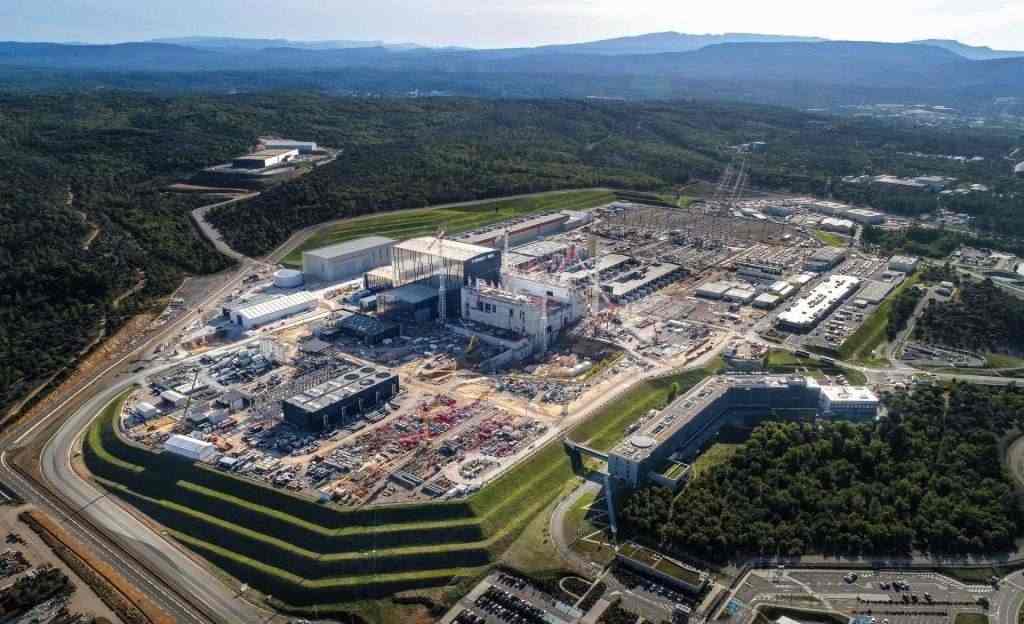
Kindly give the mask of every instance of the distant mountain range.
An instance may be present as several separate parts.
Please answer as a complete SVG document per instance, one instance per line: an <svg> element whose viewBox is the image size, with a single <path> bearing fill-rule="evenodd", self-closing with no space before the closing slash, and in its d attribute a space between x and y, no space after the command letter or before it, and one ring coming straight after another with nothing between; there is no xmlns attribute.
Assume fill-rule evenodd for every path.
<svg viewBox="0 0 1024 624"><path fill-rule="evenodd" d="M667 32L575 44L503 49L428 48L412 44L386 44L376 41L305 41L193 37L108 45L0 42L0 87L17 79L30 86L43 69L48 75L73 74L78 82L94 87L215 90L228 92L266 88L315 88L319 90L397 93L412 91L515 97L624 97L628 98L719 97L804 106L917 101L957 105L966 101L1024 99L1024 52L1000 51L943 40L902 43L844 42L816 38L750 34L695 35Z"/></svg>

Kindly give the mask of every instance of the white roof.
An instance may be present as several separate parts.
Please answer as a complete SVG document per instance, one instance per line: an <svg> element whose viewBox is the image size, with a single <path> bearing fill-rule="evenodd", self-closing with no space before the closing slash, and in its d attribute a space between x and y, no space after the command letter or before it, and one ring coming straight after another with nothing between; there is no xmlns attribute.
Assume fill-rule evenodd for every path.
<svg viewBox="0 0 1024 624"><path fill-rule="evenodd" d="M787 309L778 316L778 320L797 326L806 326L818 321L823 314L841 300L853 292L861 282L857 277L842 275L833 275L816 286L807 294L794 301Z"/></svg>
<svg viewBox="0 0 1024 624"><path fill-rule="evenodd" d="M155 406L148 402L144 401L138 401L135 406L138 411L146 413L149 412L154 412L158 409Z"/></svg>
<svg viewBox="0 0 1024 624"><path fill-rule="evenodd" d="M894 255L890 260L891 263L904 264L912 264L917 263L919 259L915 256L899 255Z"/></svg>
<svg viewBox="0 0 1024 624"><path fill-rule="evenodd" d="M1024 162L1023 162L1016 164L1015 169L1014 168L1015 173L1024 173Z"/></svg>
<svg viewBox="0 0 1024 624"><path fill-rule="evenodd" d="M185 395L182 394L174 390L167 390L159 394L161 398L170 402L176 402L186 399Z"/></svg>
<svg viewBox="0 0 1024 624"><path fill-rule="evenodd" d="M869 387L861 386L821 385L820 389L822 394L832 402L877 402L879 399Z"/></svg>
<svg viewBox="0 0 1024 624"><path fill-rule="evenodd" d="M253 305L239 309L237 313L240 317L251 318L257 318L305 304L311 303L318 300L318 296L312 292L302 291L266 301L262 301Z"/></svg>
<svg viewBox="0 0 1024 624"><path fill-rule="evenodd" d="M407 240L395 245L396 248L438 256L457 261L466 261L481 255L494 252L491 248L471 244L460 241L445 239L439 240L435 237L420 237Z"/></svg>
<svg viewBox="0 0 1024 624"><path fill-rule="evenodd" d="M198 456L208 449L212 449L214 444L188 436L177 434L173 434L167 440L164 445L165 449L170 451L177 452L194 456Z"/></svg>

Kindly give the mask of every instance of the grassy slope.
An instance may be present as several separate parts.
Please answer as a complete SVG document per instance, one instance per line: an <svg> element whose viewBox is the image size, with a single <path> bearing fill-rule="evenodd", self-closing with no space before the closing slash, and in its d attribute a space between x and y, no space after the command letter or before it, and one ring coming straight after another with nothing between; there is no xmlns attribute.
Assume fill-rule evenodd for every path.
<svg viewBox="0 0 1024 624"><path fill-rule="evenodd" d="M893 290L877 309L839 348L839 354L844 360L867 361L872 353L886 338L886 331L893 302L900 293L916 284L920 279L920 273L915 273Z"/></svg>
<svg viewBox="0 0 1024 624"><path fill-rule="evenodd" d="M846 247L848 244L848 240L835 233L821 230L814 230L813 234L819 241L825 245L835 247Z"/></svg>
<svg viewBox="0 0 1024 624"><path fill-rule="evenodd" d="M778 373L789 373L798 372L804 369L812 376L819 377L824 374L834 375L842 373L852 385L863 385L867 383L866 375L857 370L840 367L832 368L823 366L819 361L808 358L799 357L787 351L779 349L773 349L769 351L766 366L769 372Z"/></svg>
<svg viewBox="0 0 1024 624"><path fill-rule="evenodd" d="M495 201L465 207L447 208L424 208L377 215L347 221L314 235L284 259L284 265L301 266L301 251L371 235L380 235L400 240L420 236L433 234L438 228L443 228L449 234L470 230L501 221L531 214L567 209L584 209L609 203L616 198L612 192L590 190Z"/></svg>
<svg viewBox="0 0 1024 624"><path fill-rule="evenodd" d="M715 466L726 463L737 452L742 445L738 444L715 443L700 455L694 463L691 479L696 479L707 472Z"/></svg>
<svg viewBox="0 0 1024 624"><path fill-rule="evenodd" d="M487 551L492 561L514 544L515 548L535 549L532 558L543 557L547 547L546 528L535 524L574 481L568 460L559 442L553 442L468 500L476 517L448 518L432 522L412 521L382 526L348 525L343 519L354 512L337 512L338 522L327 527L308 520L315 513L295 515L295 508L284 510L239 497L246 495L247 490L233 489L231 494L180 479L177 472L161 497L142 497L125 487L122 493L181 525L171 526L171 533L230 574L251 581L254 586L301 588L301 593L325 604L333 592L341 592L335 600L353 600L353 593L371 585L386 593L444 585L453 577L475 577L486 568L459 566L459 553ZM599 448L610 448L622 437L625 426L652 407L663 404L673 380L684 391L718 368L717 364L673 378L646 382L610 404L571 433L574 437ZM338 536L411 529L411 541L417 532L431 526L459 526L478 522L487 537L469 542L413 544L373 550L371 565L359 572L331 573L331 565L370 564L370 553L361 549L353 552L331 552L327 542ZM112 464L129 478L148 469L118 457L103 445L113 444L109 435L114 413L117 413L123 399L111 403L89 429L87 460ZM255 514L319 536L325 541L322 551L312 551L261 531L261 528L231 521L232 513ZM267 554L258 558L228 549L222 542L206 541L207 532L240 541L249 553ZM409 569L397 561L415 562L422 557L451 557L451 561L439 568L428 562L424 569ZM219 478L227 491L236 478L194 467L184 466L191 471L202 471L204 479ZM306 578L282 566L297 565L321 570L315 578ZM188 492L188 501L204 501L207 508L200 511L173 499ZM444 507L437 503L405 507L411 512L419 507ZM295 504L322 507L314 503L295 498ZM107 484L114 491L123 487ZM152 474L146 476L159 479L164 476Z"/></svg>

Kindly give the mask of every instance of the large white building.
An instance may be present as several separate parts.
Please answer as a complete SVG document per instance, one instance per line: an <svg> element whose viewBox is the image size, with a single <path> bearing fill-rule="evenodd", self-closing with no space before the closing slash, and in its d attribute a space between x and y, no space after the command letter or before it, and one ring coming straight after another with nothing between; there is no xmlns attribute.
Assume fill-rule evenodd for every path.
<svg viewBox="0 0 1024 624"><path fill-rule="evenodd" d="M822 415L827 417L856 419L865 418L873 418L877 413L879 405L879 399L867 386L849 386L828 385L820 387L820 411Z"/></svg>
<svg viewBox="0 0 1024 624"><path fill-rule="evenodd" d="M292 315L311 310L317 307L319 298L316 294L305 291L284 296L260 301L251 305L234 308L229 311L232 322L246 329L261 326Z"/></svg>
<svg viewBox="0 0 1024 624"><path fill-rule="evenodd" d="M300 152L296 149L265 149L237 158L233 160L233 167L240 169L263 169L287 162L297 157Z"/></svg>
<svg viewBox="0 0 1024 624"><path fill-rule="evenodd" d="M525 276L505 274L501 286L479 284L463 288L461 293L462 319L493 328L500 329L529 339L533 352L544 352L562 330L582 317L585 312L585 300L579 291L563 284L544 281Z"/></svg>
<svg viewBox="0 0 1024 624"><path fill-rule="evenodd" d="M396 244L394 240L380 236L369 236L308 251L302 252L303 273L309 278L332 282L353 279L369 271L390 264L392 247Z"/></svg>
<svg viewBox="0 0 1024 624"><path fill-rule="evenodd" d="M288 139L264 139L260 141L266 149L273 150L295 150L301 154L307 154L315 152L318 148L317 142L309 141L299 141Z"/></svg>
<svg viewBox="0 0 1024 624"><path fill-rule="evenodd" d="M164 449L169 452L194 461L209 461L216 455L217 451L216 447L211 443L188 436L173 434L167 440L164 445Z"/></svg>
<svg viewBox="0 0 1024 624"><path fill-rule="evenodd" d="M843 301L856 291L862 281L857 277L843 275L832 275L817 285L809 292L793 301L788 308L778 315L776 323L785 328L797 331L806 331L814 327Z"/></svg>

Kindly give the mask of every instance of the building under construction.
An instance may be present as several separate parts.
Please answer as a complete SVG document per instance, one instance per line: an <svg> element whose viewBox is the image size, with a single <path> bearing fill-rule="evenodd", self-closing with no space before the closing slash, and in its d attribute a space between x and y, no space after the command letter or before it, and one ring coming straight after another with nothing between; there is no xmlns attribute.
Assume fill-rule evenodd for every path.
<svg viewBox="0 0 1024 624"><path fill-rule="evenodd" d="M477 281L496 283L500 280L501 252L487 247L435 237L419 237L398 243L392 248L391 289L380 293L378 300L379 315L396 320L419 322L439 317L456 317L460 316L461 288Z"/></svg>

